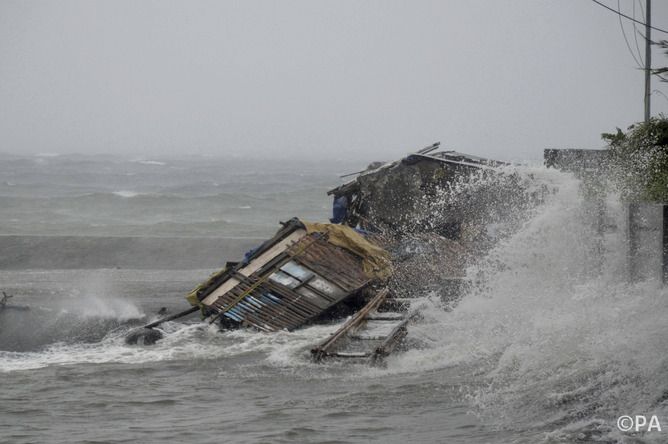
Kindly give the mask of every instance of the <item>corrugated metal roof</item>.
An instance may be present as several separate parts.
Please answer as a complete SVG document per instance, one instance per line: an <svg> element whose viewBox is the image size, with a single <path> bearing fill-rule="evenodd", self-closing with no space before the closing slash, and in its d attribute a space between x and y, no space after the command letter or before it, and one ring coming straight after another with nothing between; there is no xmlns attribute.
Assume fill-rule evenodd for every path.
<svg viewBox="0 0 668 444"><path fill-rule="evenodd" d="M344 289L345 291L350 292L366 284L369 279L364 273L363 268L362 259L355 255L348 252L342 248L330 244L322 239L318 239L296 258L296 260L315 272Z"/></svg>

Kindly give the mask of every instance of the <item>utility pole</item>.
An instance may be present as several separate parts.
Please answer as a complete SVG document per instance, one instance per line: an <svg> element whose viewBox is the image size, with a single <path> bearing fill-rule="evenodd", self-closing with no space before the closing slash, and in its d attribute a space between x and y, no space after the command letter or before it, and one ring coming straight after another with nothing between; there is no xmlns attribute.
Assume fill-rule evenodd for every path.
<svg viewBox="0 0 668 444"><path fill-rule="evenodd" d="M645 84L644 107L644 119L645 123L649 122L650 118L651 71L651 0L646 0L645 41Z"/></svg>

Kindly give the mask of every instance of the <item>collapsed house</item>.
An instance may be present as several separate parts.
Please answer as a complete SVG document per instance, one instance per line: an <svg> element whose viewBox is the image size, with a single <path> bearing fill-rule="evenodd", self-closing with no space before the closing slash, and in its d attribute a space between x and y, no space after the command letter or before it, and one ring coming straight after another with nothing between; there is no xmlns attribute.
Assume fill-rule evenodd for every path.
<svg viewBox="0 0 668 444"><path fill-rule="evenodd" d="M291 330L310 323L353 314L335 334L313 350L314 360L331 357L371 359L375 362L388 354L404 334L408 317L405 308L400 312L390 310L396 307L388 296L387 281L393 271L389 253L352 228L344 225L310 223L294 218L289 221L270 239L251 252L240 263L231 263L193 290L186 298L192 305L201 309L210 322L220 321L223 328L252 327L265 332Z"/></svg>
<svg viewBox="0 0 668 444"><path fill-rule="evenodd" d="M451 205L448 209L445 195L453 184L480 172L502 166L506 163L451 151L436 151L440 146L440 141L396 161L387 163L375 162L350 181L329 191L327 195L332 195L334 199L334 216L331 222L357 226L365 230L398 233L433 232L448 238L459 239L462 225L466 218L466 210Z"/></svg>
<svg viewBox="0 0 668 444"><path fill-rule="evenodd" d="M276 235L246 255L242 262L232 263L190 293L187 298L192 305L199 305L212 320L220 319L224 327L251 326L263 331L292 330L329 314L342 303L347 302L367 291L374 285L380 285L392 274L388 252L370 242L352 228L346 226L303 222L295 218L285 223Z"/></svg>
<svg viewBox="0 0 668 444"><path fill-rule="evenodd" d="M376 163L357 173L354 179L330 191L334 201L332 223L310 223L294 218L282 224L282 228L270 239L246 254L241 262L231 262L186 296L192 307L183 314L199 310L211 323L218 322L224 329L250 327L266 332L288 331L316 322L346 319L334 333L312 348L314 360L334 357L361 359L377 362L390 353L406 334L407 325L416 316L410 306L415 294L433 290L446 299L456 299L466 285L465 266L489 237L488 226L504 217L503 212L517 210L508 206L500 208L499 202L507 202L509 196L525 198L524 188L516 176L497 173L496 169L505 163L451 151L437 151L440 145L436 143L400 160L388 163ZM163 321L147 325L149 329Z"/></svg>
<svg viewBox="0 0 668 444"><path fill-rule="evenodd" d="M410 297L415 293L432 293L438 295L447 303L455 302L469 285L466 268L485 254L496 241L512 230L513 219L517 219L523 209L534 205L541 196L529 194L526 179L512 172L503 172L507 163L452 151L439 151L440 143L436 143L394 162L372 164L365 170L357 173L355 178L329 191L334 201L332 222L346 224L377 234L384 247L392 253L394 270L390 285L394 293L401 297Z"/></svg>

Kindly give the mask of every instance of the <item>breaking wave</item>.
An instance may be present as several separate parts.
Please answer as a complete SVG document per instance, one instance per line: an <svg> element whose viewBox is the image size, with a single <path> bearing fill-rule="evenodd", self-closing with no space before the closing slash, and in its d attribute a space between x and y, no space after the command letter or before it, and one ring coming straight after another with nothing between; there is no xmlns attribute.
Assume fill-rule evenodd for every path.
<svg viewBox="0 0 668 444"><path fill-rule="evenodd" d="M579 182L570 175L542 169L531 172L541 180L558 186L558 190L515 235L499 243L482 263L469 269L468 275L476 280L474 287L451 312L449 307L424 311L425 320L411 329L411 336L426 345L391 358L388 373L442 371L455 368L468 369L473 379L463 389L464 397L487 423L533 436L549 442L562 442L621 439L614 422L621 415L668 415L668 359L663 352L668 334L668 292L657 282L627 283L625 263L625 217L616 196L609 196L607 205L614 229L604 235L602 257L596 253L596 238L589 211L579 191ZM647 435L649 442L660 437Z"/></svg>

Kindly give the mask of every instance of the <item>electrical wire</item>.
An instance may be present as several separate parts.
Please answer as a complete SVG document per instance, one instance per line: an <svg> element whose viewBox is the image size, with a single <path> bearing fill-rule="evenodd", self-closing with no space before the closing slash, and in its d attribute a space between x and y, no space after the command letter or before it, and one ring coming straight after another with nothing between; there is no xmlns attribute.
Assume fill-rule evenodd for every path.
<svg viewBox="0 0 668 444"><path fill-rule="evenodd" d="M647 26L647 24L638 20L637 20L610 7L602 3L597 0L590 0L592 1L600 6L601 6L616 14L617 14L634 22L644 26ZM651 29L668 34L668 31L663 29L652 26L649 26L650 28Z"/></svg>
<svg viewBox="0 0 668 444"><path fill-rule="evenodd" d="M637 29L636 24L637 23L633 22L634 36L635 45L637 52L637 54L641 64L642 65L644 66L644 62L641 51L640 50L638 40L638 35L639 31ZM635 20L635 15L636 1L634 0L632 4L633 4L633 17ZM619 0L618 1L618 8L621 12L621 10L619 6ZM638 0L639 3L642 0ZM620 17L620 22L621 20L621 15Z"/></svg>
<svg viewBox="0 0 668 444"><path fill-rule="evenodd" d="M659 90L656 89L651 92L653 93L659 93L667 102L668 100L668 96L666 96L666 94Z"/></svg>
<svg viewBox="0 0 668 444"><path fill-rule="evenodd" d="M622 20L620 2L620 0L617 0L618 6L618 14L619 22L623 37L626 43L626 45L631 55L636 63L638 67L638 68L643 69L643 65L638 59L634 53L628 40L624 28Z"/></svg>

